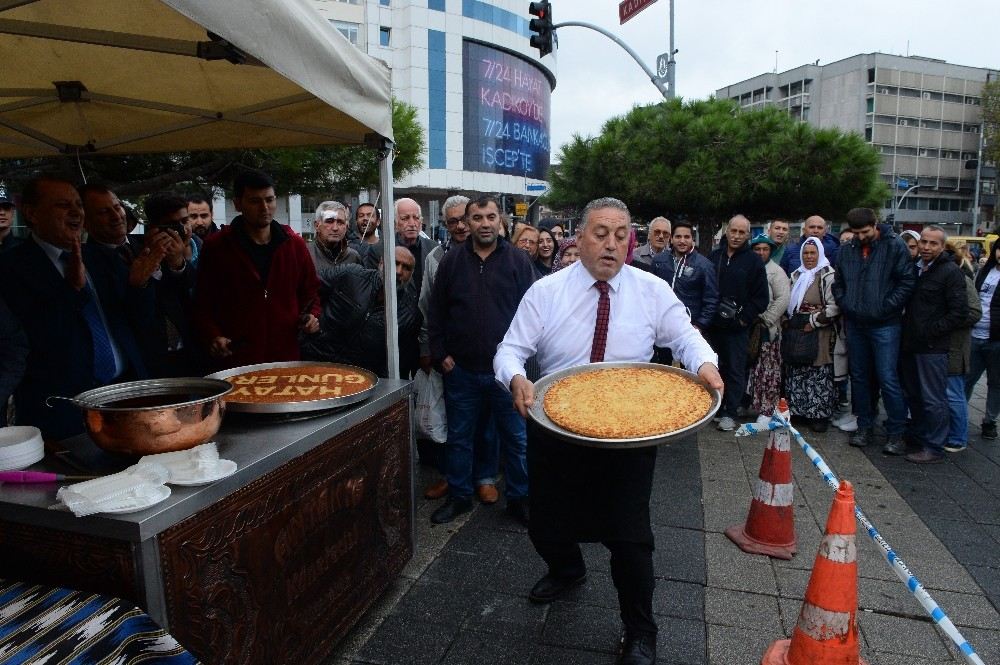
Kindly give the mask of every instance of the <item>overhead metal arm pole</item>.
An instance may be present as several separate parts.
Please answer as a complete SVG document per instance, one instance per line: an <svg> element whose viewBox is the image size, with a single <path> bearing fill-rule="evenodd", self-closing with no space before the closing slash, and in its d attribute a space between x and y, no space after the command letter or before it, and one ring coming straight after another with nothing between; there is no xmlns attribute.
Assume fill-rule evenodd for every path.
<svg viewBox="0 0 1000 665"><path fill-rule="evenodd" d="M893 198L894 203L893 212L897 211L901 209L901 205L904 200L911 192L920 187L919 183L917 185L910 186L897 201L894 193Z"/></svg>
<svg viewBox="0 0 1000 665"><path fill-rule="evenodd" d="M669 91L661 84L660 80L652 70L642 61L637 53L626 43L617 36L598 26L590 23L577 21L568 21L553 25L553 31L561 27L568 27L572 26L588 28L597 32L607 37L613 41L626 51L644 71L654 85L665 99L670 99Z"/></svg>

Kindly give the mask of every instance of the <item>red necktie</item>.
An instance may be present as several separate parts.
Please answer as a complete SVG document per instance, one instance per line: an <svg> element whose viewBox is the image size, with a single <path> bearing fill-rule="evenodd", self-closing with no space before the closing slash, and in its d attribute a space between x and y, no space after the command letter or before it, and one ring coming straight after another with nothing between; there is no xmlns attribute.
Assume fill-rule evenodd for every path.
<svg viewBox="0 0 1000 665"><path fill-rule="evenodd" d="M599 296L590 362L602 362L604 358L607 341L608 329L610 314L610 307L609 286L606 281L597 281L594 285L600 294Z"/></svg>

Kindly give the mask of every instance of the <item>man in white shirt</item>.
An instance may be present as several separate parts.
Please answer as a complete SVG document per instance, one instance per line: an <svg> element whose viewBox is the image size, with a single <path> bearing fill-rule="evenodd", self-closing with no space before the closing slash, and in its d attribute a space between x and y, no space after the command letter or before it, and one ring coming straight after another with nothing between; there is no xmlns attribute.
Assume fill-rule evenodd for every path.
<svg viewBox="0 0 1000 665"><path fill-rule="evenodd" d="M593 361L649 361L655 345L669 347L685 367L694 368L710 387L722 389L715 353L691 324L685 308L662 279L625 265L631 218L624 202L604 197L586 205L578 230L580 261L537 282L527 291L493 361L497 381L511 390L516 408L525 416L535 400L534 387L525 375L524 361L536 353L543 375ZM533 588L528 598L537 603L550 603L584 580L586 572L578 542L602 542L611 552L611 572L618 592L624 631L620 664L655 663L656 624L652 614L653 572L652 562L653 536L649 521L649 501L656 455L656 447L615 450L579 447L552 437L528 419L528 462L532 517L528 532L536 549L549 566L549 572ZM592 360L595 349L591 342L602 291L611 299L604 352Z"/></svg>

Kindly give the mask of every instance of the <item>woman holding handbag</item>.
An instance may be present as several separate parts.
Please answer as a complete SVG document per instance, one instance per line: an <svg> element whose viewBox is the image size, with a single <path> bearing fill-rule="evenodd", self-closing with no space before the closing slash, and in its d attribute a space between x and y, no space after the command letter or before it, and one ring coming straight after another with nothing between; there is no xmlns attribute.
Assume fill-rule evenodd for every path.
<svg viewBox="0 0 1000 665"><path fill-rule="evenodd" d="M833 363L834 321L840 313L832 293L834 270L825 256L823 244L814 238L806 238L800 248L801 266L791 274L791 296L787 311L789 318L785 326L782 343L782 355L785 365L785 390L791 413L807 419L813 432L827 431L835 395Z"/></svg>

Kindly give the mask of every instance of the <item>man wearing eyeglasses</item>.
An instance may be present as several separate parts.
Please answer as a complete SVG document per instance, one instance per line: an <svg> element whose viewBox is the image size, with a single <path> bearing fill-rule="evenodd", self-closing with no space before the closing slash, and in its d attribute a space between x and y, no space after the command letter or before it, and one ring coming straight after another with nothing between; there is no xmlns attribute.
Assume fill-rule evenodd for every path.
<svg viewBox="0 0 1000 665"><path fill-rule="evenodd" d="M653 257L659 254L669 247L672 225L671 221L663 217L656 217L650 223L648 229L648 242L636 248L633 254L633 264L638 263L651 266L653 261Z"/></svg>
<svg viewBox="0 0 1000 665"><path fill-rule="evenodd" d="M361 264L362 262L358 252L348 246L347 234L348 230L348 212L346 206L336 201L324 201L317 208L315 214L315 240L309 244L309 251L318 275L325 268L330 268L342 264Z"/></svg>

